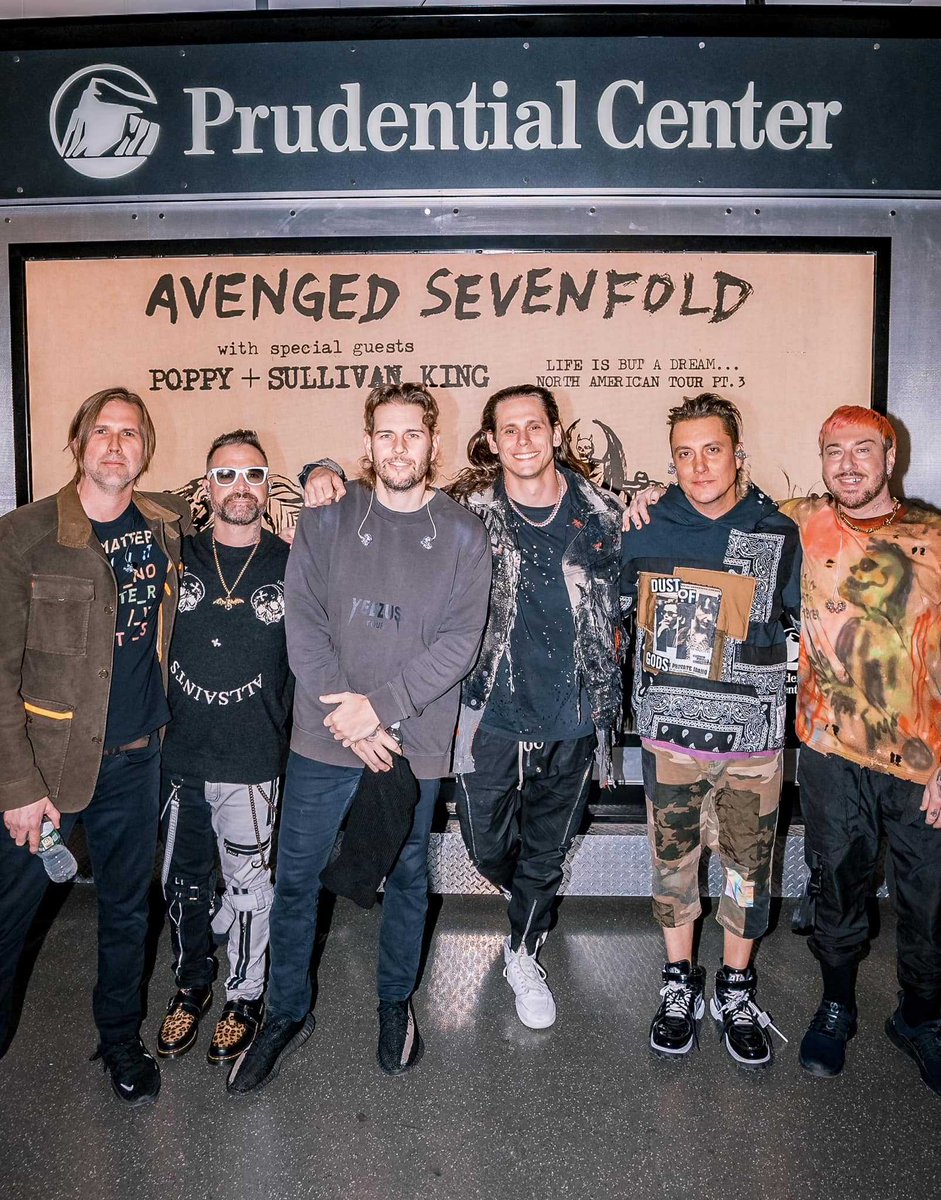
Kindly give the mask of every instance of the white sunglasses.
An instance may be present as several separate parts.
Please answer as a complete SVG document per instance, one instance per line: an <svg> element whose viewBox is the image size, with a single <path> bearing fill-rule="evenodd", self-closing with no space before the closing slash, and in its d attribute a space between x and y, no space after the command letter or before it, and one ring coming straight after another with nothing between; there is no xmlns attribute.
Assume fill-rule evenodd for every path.
<svg viewBox="0 0 941 1200"><path fill-rule="evenodd" d="M269 470L268 466L251 466L242 468L230 467L212 467L207 472L217 485L224 487L232 486L240 475L249 486L259 486L267 481Z"/></svg>

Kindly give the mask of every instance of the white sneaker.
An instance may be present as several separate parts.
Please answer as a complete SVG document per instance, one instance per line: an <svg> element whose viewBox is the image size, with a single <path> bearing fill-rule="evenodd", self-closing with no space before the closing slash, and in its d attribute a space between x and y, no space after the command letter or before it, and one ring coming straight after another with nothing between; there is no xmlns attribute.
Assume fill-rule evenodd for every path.
<svg viewBox="0 0 941 1200"><path fill-rule="evenodd" d="M540 1029L549 1027L556 1021L556 1006L550 989L546 982L546 971L537 963L535 955L528 955L524 947L514 952L510 946L510 940L506 939L504 945L504 975L516 995L516 1012L521 1022L529 1028Z"/></svg>

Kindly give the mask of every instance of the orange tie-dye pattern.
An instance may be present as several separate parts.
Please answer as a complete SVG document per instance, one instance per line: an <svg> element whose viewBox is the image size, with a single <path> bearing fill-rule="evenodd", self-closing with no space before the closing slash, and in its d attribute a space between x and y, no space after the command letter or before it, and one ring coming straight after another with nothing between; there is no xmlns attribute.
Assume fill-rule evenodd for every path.
<svg viewBox="0 0 941 1200"><path fill-rule="evenodd" d="M834 753L867 766L917 782L925 782L941 760L941 518L914 507L904 511L897 522L867 534L851 531L841 525L830 502L814 498L781 506L801 527L804 562L802 581L802 618L797 729L801 741L824 753Z"/></svg>

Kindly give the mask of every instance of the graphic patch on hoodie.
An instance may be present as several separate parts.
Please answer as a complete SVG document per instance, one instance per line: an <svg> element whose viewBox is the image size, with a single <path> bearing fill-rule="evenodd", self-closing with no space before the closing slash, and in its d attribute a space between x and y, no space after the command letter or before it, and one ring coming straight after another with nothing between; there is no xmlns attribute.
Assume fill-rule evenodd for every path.
<svg viewBox="0 0 941 1200"><path fill-rule="evenodd" d="M723 678L726 672L726 642L745 640L758 582L754 577L730 574L724 571L677 567L672 575L640 572L638 583L638 621L644 637L643 666L650 673L670 672L715 680Z"/></svg>

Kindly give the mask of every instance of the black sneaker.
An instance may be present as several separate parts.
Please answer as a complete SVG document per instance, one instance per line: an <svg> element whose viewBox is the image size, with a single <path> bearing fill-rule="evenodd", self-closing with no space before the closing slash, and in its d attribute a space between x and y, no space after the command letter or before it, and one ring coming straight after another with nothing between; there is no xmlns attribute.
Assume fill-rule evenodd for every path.
<svg viewBox="0 0 941 1200"><path fill-rule="evenodd" d="M692 967L688 960L665 964L662 972L663 986L660 991L662 1001L651 1023L649 1042L651 1048L656 1054L673 1056L686 1054L698 1043L697 1022L703 1017L705 1009L704 999L705 971L701 966Z"/></svg>
<svg viewBox="0 0 941 1200"><path fill-rule="evenodd" d="M885 1031L890 1040L901 1050L915 1061L925 1084L937 1094L941 1095L941 1020L932 1020L916 1026L910 1025L903 1019L900 1008L886 1022Z"/></svg>
<svg viewBox="0 0 941 1200"><path fill-rule="evenodd" d="M396 1001L381 1001L378 1008L380 1026L377 1053L377 1061L383 1071L391 1075L401 1074L413 1067L421 1058L424 1050L424 1044L418 1030L410 1000Z"/></svg>
<svg viewBox="0 0 941 1200"><path fill-rule="evenodd" d="M803 1068L817 1077L833 1077L841 1073L844 1067L847 1041L855 1035L857 1028L857 1007L850 1008L836 1001L822 1001L817 1010L800 1044L799 1061Z"/></svg>
<svg viewBox="0 0 941 1200"><path fill-rule="evenodd" d="M719 1025L719 1032L729 1054L735 1062L746 1068L762 1068L771 1064L773 1051L768 1029L773 1029L783 1040L787 1040L774 1025L771 1016L753 1003L757 985L757 976L753 966L741 971L723 965L716 974L715 993L710 1002L710 1012Z"/></svg>
<svg viewBox="0 0 941 1200"><path fill-rule="evenodd" d="M141 1106L155 1103L160 1089L161 1081L159 1067L156 1060L145 1048L139 1036L124 1042L107 1046L99 1046L91 1060L102 1060L103 1069L110 1072L112 1089L117 1097L128 1106Z"/></svg>
<svg viewBox="0 0 941 1200"><path fill-rule="evenodd" d="M298 1021L279 1017L269 1018L252 1044L236 1061L227 1078L226 1089L230 1095L241 1095L246 1094L266 1084L278 1074L284 1059L303 1045L314 1031L315 1023L314 1013L308 1013L304 1020Z"/></svg>

